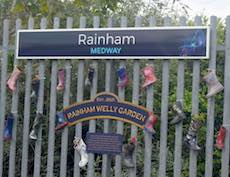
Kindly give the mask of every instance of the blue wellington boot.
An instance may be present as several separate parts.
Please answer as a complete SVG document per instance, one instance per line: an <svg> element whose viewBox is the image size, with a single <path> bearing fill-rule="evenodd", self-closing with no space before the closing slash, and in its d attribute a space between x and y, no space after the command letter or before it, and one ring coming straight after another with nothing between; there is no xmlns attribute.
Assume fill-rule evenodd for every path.
<svg viewBox="0 0 230 177"><path fill-rule="evenodd" d="M123 87L127 86L129 81L128 76L126 72L126 68L125 67L121 67L117 70L118 78L119 76L119 81L117 85L117 87Z"/></svg>
<svg viewBox="0 0 230 177"><path fill-rule="evenodd" d="M68 122L65 120L63 112L58 112L56 115L56 119L55 123L56 123L55 131L59 130L63 128L68 125Z"/></svg>
<svg viewBox="0 0 230 177"><path fill-rule="evenodd" d="M4 141L10 141L12 138L12 134L14 119L14 117L12 113L9 113L7 116L7 118L5 122L5 126L3 136Z"/></svg>

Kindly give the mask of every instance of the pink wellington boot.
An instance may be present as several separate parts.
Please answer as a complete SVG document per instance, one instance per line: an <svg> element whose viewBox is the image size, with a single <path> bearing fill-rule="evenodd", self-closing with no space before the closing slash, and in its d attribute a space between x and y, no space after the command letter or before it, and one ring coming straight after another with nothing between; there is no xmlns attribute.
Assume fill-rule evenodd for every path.
<svg viewBox="0 0 230 177"><path fill-rule="evenodd" d="M214 69L208 69L208 74L203 78L206 82L209 88L208 94L206 96L207 98L211 97L215 95L224 89L223 85L219 82Z"/></svg>
<svg viewBox="0 0 230 177"><path fill-rule="evenodd" d="M58 80L59 82L57 87L55 88L59 91L60 91L64 90L65 78L65 73L64 69L60 69L58 72Z"/></svg>
<svg viewBox="0 0 230 177"><path fill-rule="evenodd" d="M10 77L7 82L7 85L10 90L13 91L16 89L16 81L17 81L19 77L22 72L22 70L17 66L16 65L13 71L10 76Z"/></svg>
<svg viewBox="0 0 230 177"><path fill-rule="evenodd" d="M142 88L144 88L154 83L157 79L154 73L154 69L152 65L148 65L144 68L143 73L145 78L144 85L143 83Z"/></svg>

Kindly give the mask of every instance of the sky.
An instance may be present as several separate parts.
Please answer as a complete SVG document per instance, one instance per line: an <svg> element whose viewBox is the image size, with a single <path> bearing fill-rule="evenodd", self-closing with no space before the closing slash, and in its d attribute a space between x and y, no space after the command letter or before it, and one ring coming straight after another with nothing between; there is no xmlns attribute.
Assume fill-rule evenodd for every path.
<svg viewBox="0 0 230 177"><path fill-rule="evenodd" d="M185 5L186 3L191 9L189 12L193 15L200 15L202 14L208 16L214 15L218 17L224 18L229 15L230 15L230 0L184 0L182 1Z"/></svg>

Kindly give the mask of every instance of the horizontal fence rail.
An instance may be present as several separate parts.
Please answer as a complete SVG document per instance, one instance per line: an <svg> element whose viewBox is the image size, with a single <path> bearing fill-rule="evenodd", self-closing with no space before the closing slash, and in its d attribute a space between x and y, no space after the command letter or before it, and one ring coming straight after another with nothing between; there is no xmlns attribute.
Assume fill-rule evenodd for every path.
<svg viewBox="0 0 230 177"><path fill-rule="evenodd" d="M128 176L161 177L171 176L178 177L196 177L229 176L229 148L230 114L229 110L230 100L230 15L226 20L224 44L218 44L217 23L217 17L212 16L210 22L210 58L206 60L188 60L184 59L172 60L165 58L161 60L145 59L139 59L127 60L123 59L91 60L82 58L77 60L18 60L15 56L16 51L15 46L16 40L9 32L9 20L3 20L3 40L0 49L1 60L0 115L0 177L10 176L37 177L43 176L50 177L56 176L67 177L79 177L83 176L92 177ZM64 107L87 100L92 99L99 93L104 91L116 94L121 101L127 101L137 105L145 106L149 112L154 112L158 119L155 128L156 134L153 136L133 125L120 121L116 121L108 119L102 120L97 119L83 122L71 127L66 127L60 131L55 131L56 121L56 113L63 111ZM75 136L85 139L87 132L93 133L98 132L123 134L125 144L133 135L138 139L133 156L135 168L126 168L123 164L124 154L113 155L89 153L89 161L87 167L79 168L80 155L73 147L73 140ZM75 28L86 28L90 25L94 28L106 27L111 28L115 26L128 27L128 17L122 17L117 21L109 17L105 25L99 17L94 16L92 21L82 17L75 19L68 17L64 26L60 18L56 17L52 21L53 29L64 28L68 29ZM201 151L189 150L183 142L191 120L191 116L203 112L207 118L198 137L198 142L201 146ZM217 70L217 75L224 87L224 92L207 99L204 94L207 89L202 79L207 68ZM186 119L175 126L168 124L172 117L172 106L177 100L181 100L186 114ZM40 24L40 29L46 29L50 22L45 17L38 22L30 17L26 28L20 19L15 20L15 31L22 29L33 29L36 23ZM154 66L157 82L146 88L141 88L144 81L143 70L147 63ZM7 89L7 80L15 66L22 66L22 73L16 84L16 90L12 92ZM11 112L14 116L12 139L8 141L3 141L6 115ZM30 139L29 135L37 113L42 113L42 122L38 129L38 136L36 141ZM218 130L222 123L226 130L223 151L215 148L215 141ZM118 67L125 67L129 80L127 87L117 87L118 78L117 73ZM33 88L32 83L37 75L40 79L38 90L39 97L35 99L31 95ZM58 91L56 87L59 83L58 72L64 68L65 78L63 91ZM85 84L90 66L94 68L94 75L91 85ZM144 18L136 17L132 26L141 28L145 22ZM155 17L149 17L147 27L159 26ZM187 26L186 17L181 17L177 26ZM164 26L172 26L170 17L163 18ZM200 17L196 17L194 21L195 26L201 26L203 23ZM79 21L79 27L74 25L74 19Z"/></svg>

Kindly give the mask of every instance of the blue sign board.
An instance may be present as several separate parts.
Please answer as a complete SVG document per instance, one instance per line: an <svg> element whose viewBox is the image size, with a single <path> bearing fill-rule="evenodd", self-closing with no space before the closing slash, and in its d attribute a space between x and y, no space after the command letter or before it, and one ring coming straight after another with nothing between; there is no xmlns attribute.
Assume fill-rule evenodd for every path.
<svg viewBox="0 0 230 177"><path fill-rule="evenodd" d="M103 92L99 94L92 100L81 102L64 108L63 114L68 121L69 125L74 125L80 122L89 120L98 119L110 119L122 121L130 123L143 129L146 121L149 116L149 113L147 109L143 107L139 106L133 104L128 102L121 101L120 102L118 97L111 93Z"/></svg>
<svg viewBox="0 0 230 177"><path fill-rule="evenodd" d="M86 140L86 149L88 153L106 154L110 154L113 155L122 153L123 137L121 134L107 133L87 133Z"/></svg>
<svg viewBox="0 0 230 177"><path fill-rule="evenodd" d="M82 29L60 29L38 30L19 30L17 37L17 58L20 59L85 59L93 59L114 58L123 59L130 58L134 59L145 58L164 58L168 59L172 58L181 59L179 58L196 59L209 58L209 27L204 27L194 26L192 27L159 27L137 28L114 28Z"/></svg>

